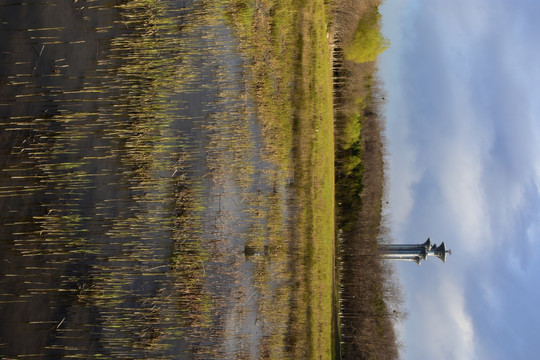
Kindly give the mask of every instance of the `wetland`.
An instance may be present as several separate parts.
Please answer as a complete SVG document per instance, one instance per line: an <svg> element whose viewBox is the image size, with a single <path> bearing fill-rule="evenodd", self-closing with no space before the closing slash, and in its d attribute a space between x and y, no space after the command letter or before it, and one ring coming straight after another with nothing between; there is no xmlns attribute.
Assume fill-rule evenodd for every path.
<svg viewBox="0 0 540 360"><path fill-rule="evenodd" d="M323 1L161 0L40 0L29 2L7 0L0 4L0 313L0 352L2 358L213 359L241 359L330 358L336 352L334 260L334 155L331 50L327 38L328 9Z"/></svg>

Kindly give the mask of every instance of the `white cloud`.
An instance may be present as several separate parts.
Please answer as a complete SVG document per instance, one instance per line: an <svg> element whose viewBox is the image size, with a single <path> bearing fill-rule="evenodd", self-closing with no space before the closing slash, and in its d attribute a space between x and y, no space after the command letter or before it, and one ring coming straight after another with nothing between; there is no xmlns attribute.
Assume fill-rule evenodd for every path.
<svg viewBox="0 0 540 360"><path fill-rule="evenodd" d="M417 323L412 326L422 331L409 334L409 342L414 343L415 347L414 356L427 359L476 359L475 336L471 315L467 313L465 306L464 291L453 279L444 279L434 293L429 296L418 296L416 300L418 303L415 312L415 318L411 320Z"/></svg>
<svg viewBox="0 0 540 360"><path fill-rule="evenodd" d="M486 172L485 168L494 140L494 134L490 122L482 122L474 101L474 97L468 87L467 81L469 74L465 72L454 76L448 74L445 82L447 87L446 92L450 99L446 99L441 105L439 122L443 123L439 127L445 131L432 141L430 167L441 190L442 204L448 205L451 216L447 221L453 224L457 242L462 240L464 249L475 251L487 241L492 239L490 211L487 196L485 192Z"/></svg>
<svg viewBox="0 0 540 360"><path fill-rule="evenodd" d="M454 286L448 286L449 284L445 286L449 289L443 289L444 293L442 295L450 300L447 302L449 318L453 320L453 324L444 331L446 336L439 339L447 339L454 338L454 345L448 345L446 350L454 354L449 354L449 358L454 359L475 359L474 332L471 316L465 311L465 303L462 292L456 292L460 290ZM454 296L450 296L448 295L455 291Z"/></svg>
<svg viewBox="0 0 540 360"><path fill-rule="evenodd" d="M536 216L538 220L533 222L529 224L526 230L527 239L526 239L530 246L531 245L535 245L536 247L540 247L540 214L537 213Z"/></svg>
<svg viewBox="0 0 540 360"><path fill-rule="evenodd" d="M398 145L399 149L393 152L394 146L391 146L390 151L393 155L390 159L390 178L389 201L392 205L392 222L395 232L401 232L409 220L409 215L414 205L414 200L412 192L412 187L421 177L422 171L418 169L416 162L417 155L415 149L411 146L406 144L406 139L393 138L393 144L402 143L401 145ZM401 137L406 132L402 130Z"/></svg>
<svg viewBox="0 0 540 360"><path fill-rule="evenodd" d="M491 283L488 279L484 279L484 281L479 284L483 294L483 299L485 303L489 308L492 315L497 318L499 317L503 310L503 302L499 293L495 289ZM494 318L490 320L495 320Z"/></svg>
<svg viewBox="0 0 540 360"><path fill-rule="evenodd" d="M485 195L483 191L482 180L482 161L480 155L472 153L471 149L462 144L458 143L446 151L445 156L440 160L443 164L439 176L443 196L450 207L452 218L447 220L454 222L456 227L457 239L463 241L464 248L471 251L476 251L483 245L486 239L491 239L491 230L490 217L486 207Z"/></svg>
<svg viewBox="0 0 540 360"><path fill-rule="evenodd" d="M456 0L452 1L440 0L437 1L425 0L426 13L430 16L435 16L438 20L435 24L445 34L451 38L443 40L450 41L457 38L465 42L469 42L472 36L483 36L491 30L492 13L497 6L492 1L484 0L476 0L472 2L469 0Z"/></svg>

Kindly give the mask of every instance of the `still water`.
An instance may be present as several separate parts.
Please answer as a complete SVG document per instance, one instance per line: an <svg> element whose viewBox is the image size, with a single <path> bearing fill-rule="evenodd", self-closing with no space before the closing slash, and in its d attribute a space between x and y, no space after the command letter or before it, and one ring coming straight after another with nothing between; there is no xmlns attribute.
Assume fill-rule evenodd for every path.
<svg viewBox="0 0 540 360"><path fill-rule="evenodd" d="M249 88L248 60L242 56L224 5L217 1L179 0L175 1L39 0L28 2L4 0L0 4L0 354L2 358L103 358L114 359L159 358L185 359L287 357L292 280L290 250L292 201L289 170L270 161Z"/></svg>

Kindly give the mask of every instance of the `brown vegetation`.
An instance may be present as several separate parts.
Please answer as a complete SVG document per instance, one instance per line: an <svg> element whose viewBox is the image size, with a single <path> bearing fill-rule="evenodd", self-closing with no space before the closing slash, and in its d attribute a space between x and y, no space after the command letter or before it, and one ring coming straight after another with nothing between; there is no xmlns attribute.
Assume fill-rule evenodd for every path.
<svg viewBox="0 0 540 360"><path fill-rule="evenodd" d="M376 62L357 63L346 59L342 50L352 41L359 22L366 13L376 11L381 0L367 0L361 1L337 0L334 16L335 22L334 85L336 109L336 179L337 217L340 246L339 266L341 282L340 286L341 358L346 359L394 359L399 357L399 347L394 328L395 321L403 318L401 289L391 266L380 258L377 244L388 240L387 228L381 215L385 196L385 159L384 120L380 112L385 99L376 76L377 68Z"/></svg>

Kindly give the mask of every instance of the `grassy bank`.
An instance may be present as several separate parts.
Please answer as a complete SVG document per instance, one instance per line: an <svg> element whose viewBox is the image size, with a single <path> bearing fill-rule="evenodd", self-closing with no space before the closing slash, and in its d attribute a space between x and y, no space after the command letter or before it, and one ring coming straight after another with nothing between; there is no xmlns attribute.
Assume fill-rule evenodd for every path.
<svg viewBox="0 0 540 360"><path fill-rule="evenodd" d="M330 358L332 353L331 325L333 268L334 258L334 151L332 80L330 54L327 38L327 9L322 1L309 1L303 6L300 15L300 37L301 53L298 83L295 139L299 195L299 200L301 205L300 222L303 226L303 232L299 234L305 249L307 287L306 292L308 336L310 342L308 346L311 352L311 358Z"/></svg>
<svg viewBox="0 0 540 360"><path fill-rule="evenodd" d="M329 9L323 0L309 1L266 1L232 0L230 14L245 51L251 62L249 85L256 96L257 108L272 159L294 173L294 188L298 212L295 219L294 238L288 249L292 279L288 295L291 305L287 333L283 340L291 358L330 358L332 351L332 293L334 253L334 150L332 80L330 53L327 38L327 29Z"/></svg>

